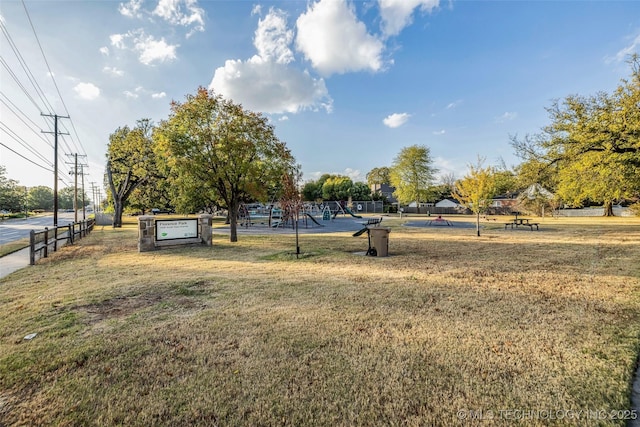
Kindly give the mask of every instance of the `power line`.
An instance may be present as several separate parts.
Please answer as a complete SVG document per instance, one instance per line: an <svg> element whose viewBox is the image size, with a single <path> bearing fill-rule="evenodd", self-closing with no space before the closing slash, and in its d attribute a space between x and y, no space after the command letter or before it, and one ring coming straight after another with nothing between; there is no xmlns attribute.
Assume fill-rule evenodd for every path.
<svg viewBox="0 0 640 427"><path fill-rule="evenodd" d="M19 79L11 69L2 56L0 56L0 61L9 74L27 97L36 108L39 111L43 111L40 107L20 81Z"/></svg>
<svg viewBox="0 0 640 427"><path fill-rule="evenodd" d="M4 123L0 122L0 129L4 131L8 135L33 154L38 157L46 163L49 162L43 155L36 151L31 147L18 135L12 130L7 127Z"/></svg>
<svg viewBox="0 0 640 427"><path fill-rule="evenodd" d="M46 107L48 107L48 111L52 111L53 109L44 92L38 83L17 46L13 40L8 30L8 29L4 23L0 23L0 26L4 35L7 40L19 63L27 77L27 78L35 90L36 93Z"/></svg>
<svg viewBox="0 0 640 427"><path fill-rule="evenodd" d="M45 54L32 21L26 5L24 0L22 0L22 4L36 40L39 48L52 80L64 109L67 116L70 116L68 109L60 91L56 81ZM86 151L82 145L79 139L78 133L75 127L73 120L70 120L73 130L78 140L81 150L76 150L81 152L86 155ZM74 142L72 137L72 142L76 143Z"/></svg>
<svg viewBox="0 0 640 427"><path fill-rule="evenodd" d="M25 160L26 160L35 165L47 171L52 172L54 171L52 170L47 168L37 163L17 152L11 148L5 145L4 143L0 142L0 146L1 145L12 152Z"/></svg>
<svg viewBox="0 0 640 427"><path fill-rule="evenodd" d="M6 107L10 111L28 128L32 131L43 141L53 148L53 145L37 131L26 122L28 121L37 128L40 127L35 122L28 118L28 117L25 113L12 103L6 95L0 91L0 96L1 96L7 99L0 99L0 100ZM22 117L14 110L16 110L24 117Z"/></svg>
<svg viewBox="0 0 640 427"><path fill-rule="evenodd" d="M13 39L4 21L0 19L0 28L30 84L35 91L35 95L28 90L28 84L22 82L21 79L4 57L0 56L0 64L34 107L39 111L41 116L54 117L53 130L50 121L45 121L49 132L41 131L43 133L55 133L55 146L45 138L39 137L54 149L54 187L57 187L58 181L67 182L57 175L57 165L62 155L60 151L85 153L86 157L86 151L80 141L74 122L70 120L74 135L69 132L66 124L57 122L59 118L70 118L69 111L65 102L46 56L25 2L21 0L27 18L41 54L43 58L56 91L67 115L63 116L52 114L53 108L26 61L19 48ZM4 94L0 92L2 104L12 113L31 131L38 134L34 128L42 127L32 120ZM6 124L2 124L1 130L46 164L50 165L50 161L45 158L28 142L21 137L24 132L10 129ZM50 171L48 168L10 148L6 144L2 145L22 158L45 170ZM50 113L44 115L42 106ZM68 135L69 139L63 137L59 140L58 136ZM63 150L58 150L58 142ZM62 131L57 128L60 124Z"/></svg>

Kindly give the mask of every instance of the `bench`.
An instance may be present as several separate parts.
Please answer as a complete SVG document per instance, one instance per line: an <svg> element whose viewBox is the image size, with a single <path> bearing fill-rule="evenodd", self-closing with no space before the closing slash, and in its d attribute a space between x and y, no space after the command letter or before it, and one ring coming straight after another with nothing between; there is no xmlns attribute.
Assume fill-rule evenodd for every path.
<svg viewBox="0 0 640 427"><path fill-rule="evenodd" d="M371 226L378 226L381 222L383 218L382 217L378 218L372 218L360 223L366 227Z"/></svg>
<svg viewBox="0 0 640 427"><path fill-rule="evenodd" d="M512 221L512 222L505 223L505 231L510 225L512 230L513 229L515 225L516 228L520 226L529 226L532 232L535 225L536 230L539 230L539 224L537 223L527 223L529 222L521 223L517 223Z"/></svg>

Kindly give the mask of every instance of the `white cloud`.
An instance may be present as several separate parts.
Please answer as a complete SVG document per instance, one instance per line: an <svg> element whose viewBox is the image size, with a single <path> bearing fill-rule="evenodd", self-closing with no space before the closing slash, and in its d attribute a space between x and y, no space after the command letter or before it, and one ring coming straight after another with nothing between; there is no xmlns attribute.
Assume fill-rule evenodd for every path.
<svg viewBox="0 0 640 427"><path fill-rule="evenodd" d="M134 50L136 50L139 54L139 61L147 66L155 62L161 62L170 61L176 58L176 49L179 45L173 45L167 44L163 37L157 41L153 36L139 37L135 42Z"/></svg>
<svg viewBox="0 0 640 427"><path fill-rule="evenodd" d="M109 56L110 52L108 47L104 46L99 49L100 53L104 55L105 56Z"/></svg>
<svg viewBox="0 0 640 427"><path fill-rule="evenodd" d="M125 45L124 41L127 36L128 38L128 35L122 34L114 34L109 36L112 47L113 46L120 49L124 49Z"/></svg>
<svg viewBox="0 0 640 427"><path fill-rule="evenodd" d="M329 96L323 79L315 79L309 73L290 68L283 64L267 61L256 55L247 61L235 60L226 60L224 67L217 68L209 87L218 93L239 103L248 109L268 113L294 113L308 109L315 110L321 108L331 111L332 100Z"/></svg>
<svg viewBox="0 0 640 427"><path fill-rule="evenodd" d="M288 121L289 119L289 117L285 115L282 116L277 120L282 121Z"/></svg>
<svg viewBox="0 0 640 427"><path fill-rule="evenodd" d="M340 172L332 171L334 172L318 171L309 173L310 177L307 181L314 180L318 180L322 175L327 173L331 175L335 175L346 176L350 178L354 182L366 182L366 174L364 174L359 170L350 168L346 168Z"/></svg>
<svg viewBox="0 0 640 427"><path fill-rule="evenodd" d="M151 96L154 99L161 99L166 97L166 93L164 92L161 92L157 93L152 93Z"/></svg>
<svg viewBox="0 0 640 427"><path fill-rule="evenodd" d="M412 23L412 16L415 9L419 7L424 12L430 12L439 5L439 0L379 0L380 13L382 20L381 25L383 33L388 37L397 35L406 27Z"/></svg>
<svg viewBox="0 0 640 427"><path fill-rule="evenodd" d="M500 116L496 118L496 122L498 123L502 123L504 122L513 120L517 118L518 114L515 112L506 112Z"/></svg>
<svg viewBox="0 0 640 427"><path fill-rule="evenodd" d="M114 76L118 76L119 77L124 75L124 71L122 70L120 70L114 67L105 66L103 69L103 72L107 73Z"/></svg>
<svg viewBox="0 0 640 427"><path fill-rule="evenodd" d="M462 162L455 160L447 159L438 156L433 158L433 163L437 170L436 177L440 182L444 176L451 174L455 176L459 176L461 177L467 175L467 166Z"/></svg>
<svg viewBox="0 0 640 427"><path fill-rule="evenodd" d="M123 93L127 98L134 99L138 98L138 94L128 91L124 91Z"/></svg>
<svg viewBox="0 0 640 427"><path fill-rule="evenodd" d="M457 107L462 104L462 100L458 100L453 102L452 102L447 105L446 108L447 109L453 109Z"/></svg>
<svg viewBox="0 0 640 427"><path fill-rule="evenodd" d="M131 0L127 3L120 3L118 10L122 15L133 18L137 18L141 17L140 11L142 3L142 0Z"/></svg>
<svg viewBox="0 0 640 427"><path fill-rule="evenodd" d="M447 132L443 129L440 129L442 130L432 132L433 135L443 135Z"/></svg>
<svg viewBox="0 0 640 427"><path fill-rule="evenodd" d="M99 97L100 93L100 89L92 83L79 83L73 88L76 93L81 99L88 100L93 100Z"/></svg>
<svg viewBox="0 0 640 427"><path fill-rule="evenodd" d="M272 60L275 62L285 64L292 62L294 58L293 52L290 50L289 46L293 40L293 31L287 29L287 21L285 12L272 8L264 19L260 19L257 28L255 32L254 43L260 57L266 60Z"/></svg>
<svg viewBox="0 0 640 427"><path fill-rule="evenodd" d="M179 45L172 45L167 43L164 38L157 40L152 35L146 35L142 29L138 29L124 34L114 34L110 36L111 45L119 49L129 49L138 53L140 62L146 65L151 65L155 62L163 62L170 61L176 58L176 50ZM131 48L127 42L132 39Z"/></svg>
<svg viewBox="0 0 640 427"><path fill-rule="evenodd" d="M382 42L367 32L365 24L357 19L355 12L344 0L319 0L318 2L310 3L305 13L301 14L297 20L297 31L296 46L321 74L327 76L336 73L342 73L367 70L376 72L382 70L383 66L382 55L384 46Z"/></svg>
<svg viewBox="0 0 640 427"><path fill-rule="evenodd" d="M262 11L262 6L259 4L255 4L252 9L251 13L252 17L254 15L261 15Z"/></svg>
<svg viewBox="0 0 640 427"><path fill-rule="evenodd" d="M393 113L382 120L385 126L392 128L396 128L401 126L407 122L411 115L407 113Z"/></svg>
<svg viewBox="0 0 640 427"><path fill-rule="evenodd" d="M608 63L615 62L621 62L627 60L629 56L635 53L640 53L639 46L640 48L640 34L634 38L630 45L618 51L614 57L607 57L604 61Z"/></svg>
<svg viewBox="0 0 640 427"><path fill-rule="evenodd" d="M359 170L355 170L350 168L346 168L342 174L347 176L352 179L353 182L366 182L366 176Z"/></svg>
<svg viewBox="0 0 640 427"><path fill-rule="evenodd" d="M197 7L197 0L160 0L156 8L152 13L162 18L166 21L173 25L194 26L194 31L204 31L204 9ZM186 35L188 37L193 33L190 33Z"/></svg>

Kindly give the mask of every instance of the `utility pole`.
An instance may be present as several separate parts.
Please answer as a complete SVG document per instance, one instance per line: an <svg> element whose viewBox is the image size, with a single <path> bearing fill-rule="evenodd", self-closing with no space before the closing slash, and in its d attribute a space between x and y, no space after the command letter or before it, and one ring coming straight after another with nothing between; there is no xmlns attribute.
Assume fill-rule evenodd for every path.
<svg viewBox="0 0 640 427"><path fill-rule="evenodd" d="M67 162L67 164L73 165L73 170L68 173L70 174L74 174L75 177L74 182L74 197L73 201L74 217L74 222L78 222L78 173L79 175L78 168L78 154L77 153L73 154L68 154L69 157L74 156L74 162L72 163ZM82 195L83 207L83 220L84 218L84 183L82 189L83 193ZM80 165L81 169L80 174L82 174L82 164ZM85 156L79 156L82 157L87 157Z"/></svg>
<svg viewBox="0 0 640 427"><path fill-rule="evenodd" d="M68 116L61 116L41 113L41 116L54 118L54 132L46 131L40 131L43 133L53 133L54 135L54 202L53 226L57 228L58 222L58 135L65 134L63 135L68 135L68 133L62 133L58 131L58 118L71 118Z"/></svg>
<svg viewBox="0 0 640 427"><path fill-rule="evenodd" d="M93 207L94 214L97 214L96 201L96 197L95 182L90 182L91 187L92 191L92 195Z"/></svg>
<svg viewBox="0 0 640 427"><path fill-rule="evenodd" d="M83 221L85 221L86 220L85 199L84 176L83 168L85 166L82 164L79 166L81 167L80 172L82 180L82 213Z"/></svg>

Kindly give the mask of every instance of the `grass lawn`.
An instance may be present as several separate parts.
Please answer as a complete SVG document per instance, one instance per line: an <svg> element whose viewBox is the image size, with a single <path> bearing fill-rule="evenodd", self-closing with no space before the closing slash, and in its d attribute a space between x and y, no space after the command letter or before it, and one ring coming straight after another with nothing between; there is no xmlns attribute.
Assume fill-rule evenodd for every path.
<svg viewBox="0 0 640 427"><path fill-rule="evenodd" d="M4 256L25 248L29 246L29 239L25 238L4 244L0 244L0 257Z"/></svg>
<svg viewBox="0 0 640 427"><path fill-rule="evenodd" d="M637 218L541 219L540 231L504 230L502 220L483 222L482 236L477 238L473 228L441 227L403 227L398 219L383 220L391 229L388 259L355 255L367 249L366 237L352 238L350 233L300 235L301 260L289 255L295 247L293 235L239 236L240 241L232 245L225 236L215 235L213 248L198 247L138 253L135 224L116 230L98 227L86 238L0 281L0 425L171 425L323 426L420 425L624 425L623 411L630 409L631 382L640 346L640 222Z"/></svg>

